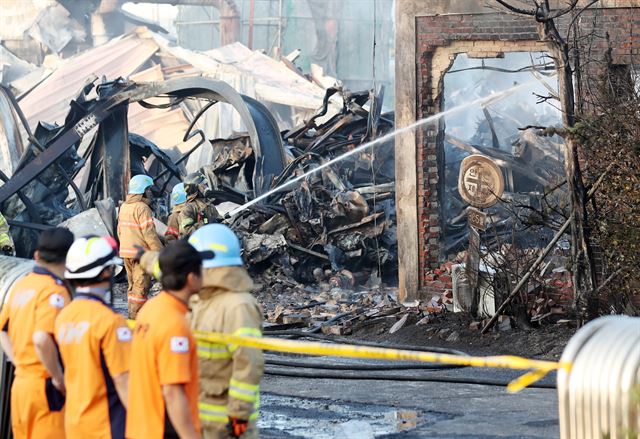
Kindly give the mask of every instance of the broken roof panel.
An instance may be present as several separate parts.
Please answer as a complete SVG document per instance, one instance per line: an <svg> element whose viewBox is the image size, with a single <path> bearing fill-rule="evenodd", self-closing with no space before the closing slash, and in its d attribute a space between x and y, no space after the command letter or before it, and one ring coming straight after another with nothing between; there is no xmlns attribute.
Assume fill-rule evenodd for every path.
<svg viewBox="0 0 640 439"><path fill-rule="evenodd" d="M234 67L246 74L257 78L255 87L256 98L277 103L315 110L321 105L325 90L293 71L283 63L276 60L258 51L252 51L241 43L237 42L204 53L215 60Z"/></svg>
<svg viewBox="0 0 640 439"><path fill-rule="evenodd" d="M0 27L2 31L3 40L21 40L26 32L38 18L41 11L47 7L56 5L56 0L2 0L1 4L2 12L0 15Z"/></svg>
<svg viewBox="0 0 640 439"><path fill-rule="evenodd" d="M120 77L127 77L138 70L159 48L153 40L145 37L138 32L115 40L63 61L52 74L24 97L19 103L32 128L40 121L63 123L69 107L69 102L77 96L88 77L95 75L99 77L105 76L110 80Z"/></svg>
<svg viewBox="0 0 640 439"><path fill-rule="evenodd" d="M206 52L196 52L177 46L171 46L167 40L160 36L156 36L156 41L163 50L177 58L185 61L201 71L204 76L224 81L229 83L240 92L256 99L264 103L270 102L294 107L305 110L315 110L321 106L325 94L325 90L302 76L294 72L283 63L275 60L258 51L252 51L242 44L237 42Z"/></svg>
<svg viewBox="0 0 640 439"><path fill-rule="evenodd" d="M37 41L47 47L54 53L59 53L70 41L74 40L81 43L86 37L85 30L76 20L71 18L69 13L66 8L59 4L56 4L41 11L36 21L28 30L28 34Z"/></svg>
<svg viewBox="0 0 640 439"><path fill-rule="evenodd" d="M38 69L38 67L28 62L21 59L5 48L4 46L0 45L0 84L8 85L13 81L18 79Z"/></svg>

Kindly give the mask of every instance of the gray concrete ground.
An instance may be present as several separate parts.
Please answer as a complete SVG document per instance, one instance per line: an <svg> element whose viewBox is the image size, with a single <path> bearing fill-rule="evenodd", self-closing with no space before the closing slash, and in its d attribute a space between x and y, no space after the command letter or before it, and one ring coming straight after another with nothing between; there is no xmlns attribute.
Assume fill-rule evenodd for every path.
<svg viewBox="0 0 640 439"><path fill-rule="evenodd" d="M509 394L504 387L445 383L287 378L266 375L263 380L260 424L264 438L351 438L356 439L375 438L499 438L546 439L559 437L556 391L552 389L528 389L516 394ZM432 372L443 376L508 380L518 375L509 371L469 369L459 369L454 371Z"/></svg>
<svg viewBox="0 0 640 439"><path fill-rule="evenodd" d="M291 439L298 438L331 439L411 438L546 439L559 437L556 390L550 389L528 389L516 394L509 394L504 387L453 383L405 381L366 380L356 379L358 372L289 368L267 366L278 372L295 371L315 376L326 373L335 373L351 379L299 378L265 375L261 387L261 437L265 439ZM374 373L391 373L404 377L417 375L428 378L461 379L476 379L507 382L519 376L522 372L488 369L461 368L446 370L406 370ZM328 364L364 364L364 361L318 357L304 359L305 362ZM119 284L114 299L115 309L126 315L126 285ZM292 357L267 354L268 359L292 359ZM551 375L542 382L553 385L556 378ZM385 362L366 361L367 364L380 364Z"/></svg>

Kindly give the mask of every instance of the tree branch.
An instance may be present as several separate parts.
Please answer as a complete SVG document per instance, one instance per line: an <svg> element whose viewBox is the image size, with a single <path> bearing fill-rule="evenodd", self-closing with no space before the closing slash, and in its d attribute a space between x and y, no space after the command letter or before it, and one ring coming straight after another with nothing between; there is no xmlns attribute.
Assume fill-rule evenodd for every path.
<svg viewBox="0 0 640 439"><path fill-rule="evenodd" d="M536 10L529 10L516 7L510 4L504 0L496 0L499 4L508 9L509 11L514 12L520 14L532 16L536 16Z"/></svg>
<svg viewBox="0 0 640 439"><path fill-rule="evenodd" d="M571 30L577 19L581 14L592 6L600 0L592 0L591 2L579 11L575 15L567 28L567 36L566 38L568 41Z"/></svg>
<svg viewBox="0 0 640 439"><path fill-rule="evenodd" d="M564 15L570 12L576 8L578 1L579 0L571 0L571 4L565 8L561 10L551 14L551 13L545 17L545 20L552 20Z"/></svg>

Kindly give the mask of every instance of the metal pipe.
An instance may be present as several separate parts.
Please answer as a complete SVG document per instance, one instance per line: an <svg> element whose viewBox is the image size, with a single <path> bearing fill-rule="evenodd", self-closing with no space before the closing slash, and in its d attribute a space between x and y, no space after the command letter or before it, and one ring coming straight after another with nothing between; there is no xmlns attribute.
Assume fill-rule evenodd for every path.
<svg viewBox="0 0 640 439"><path fill-rule="evenodd" d="M253 49L253 32L254 22L255 4L255 0L250 0L249 22L248 37L248 43L247 45L249 49Z"/></svg>
<svg viewBox="0 0 640 439"><path fill-rule="evenodd" d="M278 40L277 45L280 55L282 55L283 25L283 0L279 0L278 3L278 31L277 36Z"/></svg>
<svg viewBox="0 0 640 439"><path fill-rule="evenodd" d="M612 437L635 437L640 431L640 409L635 396L640 386L640 319L622 316L607 316L591 322L581 328L569 342L562 355L561 362L572 366L566 369L562 368L558 371L557 382L559 406L560 432L561 439Z"/></svg>

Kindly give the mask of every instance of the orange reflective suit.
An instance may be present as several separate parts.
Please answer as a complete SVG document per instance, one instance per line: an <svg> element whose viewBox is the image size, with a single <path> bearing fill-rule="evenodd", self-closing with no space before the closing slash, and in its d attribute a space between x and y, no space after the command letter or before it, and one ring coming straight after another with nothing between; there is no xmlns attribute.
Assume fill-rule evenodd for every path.
<svg viewBox="0 0 640 439"><path fill-rule="evenodd" d="M129 403L127 415L126 437L130 439L161 439L172 432L177 437L166 410L162 389L162 385L182 384L186 393L193 422L196 430L200 431L197 402L198 392L198 361L194 339L185 317L188 310L187 305L171 294L163 291L157 296L150 300L140 313L135 325L131 355L131 368L129 382Z"/></svg>
<svg viewBox="0 0 640 439"><path fill-rule="evenodd" d="M114 385L113 378L129 371L129 356L131 332L123 317L116 313L99 297L85 293L80 289L71 303L58 316L55 323L56 337L64 367L65 384L67 391L67 401L65 409L65 427L67 439L124 439L126 412Z"/></svg>
<svg viewBox="0 0 640 439"><path fill-rule="evenodd" d="M54 321L60 311L70 301L70 295L63 281L45 268L36 265L33 272L16 282L9 293L9 297L0 311L0 328L8 333L13 348L15 371L15 378L11 391L11 413L13 434L15 439L57 439L64 438L64 396L51 384L51 377L38 357L32 340L35 332L45 332L54 335Z"/></svg>
<svg viewBox="0 0 640 439"><path fill-rule="evenodd" d="M162 245L156 231L151 209L142 195L128 195L125 201L120 208L117 227L120 244L120 257L124 259L125 267L128 279L128 292L129 318L135 318L139 310L146 302L151 283L151 279L144 271L138 262L134 258L137 253L136 245L148 250L159 251Z"/></svg>

